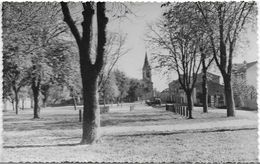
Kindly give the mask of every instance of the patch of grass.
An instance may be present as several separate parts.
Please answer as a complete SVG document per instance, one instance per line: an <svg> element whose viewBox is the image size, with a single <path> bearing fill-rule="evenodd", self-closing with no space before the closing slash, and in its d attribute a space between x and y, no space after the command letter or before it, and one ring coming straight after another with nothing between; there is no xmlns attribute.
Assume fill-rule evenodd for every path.
<svg viewBox="0 0 260 164"><path fill-rule="evenodd" d="M78 119L78 111L73 110L73 107L57 107L53 108L47 108L41 111L41 118L36 120L31 119L33 115L31 110L27 110L21 111L19 115L15 115L12 110L4 113L4 147L2 155L4 162L12 161L15 162L31 162L35 161L50 162L76 161L85 162L89 161L98 162L163 162L207 161L212 162L243 161L257 161L257 130L253 128L241 129L213 130L176 132L172 133L167 131L157 132L149 132L149 134L138 135L127 133L123 135L104 135L98 143L91 145L78 145L81 138L81 124ZM194 110L193 115L196 119L188 120L171 112L165 111L165 108L147 109L143 110L141 105L136 110L120 112L120 111L106 113L101 115L101 121L102 128L119 128L132 127L141 128L147 125L162 125L167 127L167 125L190 125L203 122L208 123L216 121L229 120L233 120L243 118L251 119L251 112L248 117L244 117L245 113L235 118L226 118L225 112L216 112L212 110L205 114L198 110ZM257 116L252 118L257 120Z"/></svg>
<svg viewBox="0 0 260 164"><path fill-rule="evenodd" d="M257 130L240 130L238 131L212 132L202 133L187 133L183 134L161 135L130 136L110 137L111 136L102 137L99 143L92 145L77 145L75 139L76 138L66 138L66 143L61 144L41 145L13 147L5 148L3 152L3 161L24 161L40 161L44 162L51 161L59 162L66 161L71 161L116 162L173 162L201 161L208 162L221 162L234 161L238 162L251 161L257 161ZM44 139L52 139L47 137Z"/></svg>

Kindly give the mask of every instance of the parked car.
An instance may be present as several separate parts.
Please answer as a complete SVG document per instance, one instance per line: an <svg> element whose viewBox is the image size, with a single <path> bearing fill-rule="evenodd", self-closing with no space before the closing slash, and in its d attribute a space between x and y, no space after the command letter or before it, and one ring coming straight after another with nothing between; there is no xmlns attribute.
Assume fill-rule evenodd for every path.
<svg viewBox="0 0 260 164"><path fill-rule="evenodd" d="M161 105L161 99L159 98L154 98L151 100L146 100L146 104L150 106L157 105Z"/></svg>

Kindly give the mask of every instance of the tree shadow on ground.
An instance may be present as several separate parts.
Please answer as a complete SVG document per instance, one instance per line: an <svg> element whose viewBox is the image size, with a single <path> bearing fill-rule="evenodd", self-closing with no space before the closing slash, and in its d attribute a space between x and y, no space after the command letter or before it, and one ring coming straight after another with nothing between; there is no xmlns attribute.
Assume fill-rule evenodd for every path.
<svg viewBox="0 0 260 164"><path fill-rule="evenodd" d="M124 134L114 135L112 136L118 138L123 137L134 137L151 136L164 136L176 134L194 133L211 133L218 132L235 131L252 130L257 130L257 127L244 127L242 128L226 128L204 129L187 130L182 130L171 132L154 132L144 133L128 134Z"/></svg>
<svg viewBox="0 0 260 164"><path fill-rule="evenodd" d="M79 121L78 115L68 115L58 114L52 115L48 115L43 115L42 118L35 120L30 118L29 120L27 117L17 119L16 121L14 118L7 119L9 120L4 121L4 131L22 131L43 130L56 130L65 129L63 130L70 129L80 129L83 123ZM138 112L124 113L107 113L101 115L101 127L107 126L128 125L137 125L148 124L152 122L157 123L161 121L167 121L167 120L171 121L180 117L172 113L168 113L164 111L148 112Z"/></svg>
<svg viewBox="0 0 260 164"><path fill-rule="evenodd" d="M32 148L47 147L58 147L73 146L77 146L82 144L78 143L73 143L71 144L61 144L47 145L22 145L8 146L3 146L3 148L7 148L11 149L11 148L15 149L20 148Z"/></svg>
<svg viewBox="0 0 260 164"><path fill-rule="evenodd" d="M104 135L99 139L101 140L105 139L106 140L112 137L114 139L118 139L126 137L134 137L153 136L164 136L178 134L182 134L193 133L191 134L198 133L218 133L230 131L245 131L250 130L248 131L255 130L256 132L257 128L258 127L254 127L250 126L251 127L230 128L224 128L206 129L187 130L174 131L172 132L152 132L142 133L144 132L132 134L127 134L109 135ZM3 146L4 149L10 149L29 148L41 148L56 147L60 147L79 146L85 146L79 143L65 143L67 144L62 144L36 145L17 145L7 146ZM63 137L58 139L59 140L68 140L78 138L80 139L80 137Z"/></svg>
<svg viewBox="0 0 260 164"><path fill-rule="evenodd" d="M119 119L121 120L117 119L112 119L102 120L101 123L101 127L110 126L121 125L130 124L128 123L133 123L143 125L142 123L146 122L146 124L150 122L159 122L168 120L167 118L165 119L160 118L158 119L145 118L141 119ZM174 118L172 119L176 119L178 118Z"/></svg>
<svg viewBox="0 0 260 164"><path fill-rule="evenodd" d="M224 113L212 113L202 114L194 111L194 115L193 115L195 119L189 120L179 115L169 111L161 110L136 110L130 112L116 113L110 112L112 113L106 113L101 115L101 127L112 126L137 126L150 125L173 124L186 123L201 122L217 120L223 120L227 118ZM55 111L49 111L48 113L44 113L40 119L34 120L31 117L31 115L25 113L18 116L9 113L4 120L4 131L21 131L44 130L48 130L53 131L62 129L66 130L81 129L82 123L83 122L79 122L79 117L77 113L73 111L68 111L72 113L64 113ZM57 112L53 114L52 112Z"/></svg>

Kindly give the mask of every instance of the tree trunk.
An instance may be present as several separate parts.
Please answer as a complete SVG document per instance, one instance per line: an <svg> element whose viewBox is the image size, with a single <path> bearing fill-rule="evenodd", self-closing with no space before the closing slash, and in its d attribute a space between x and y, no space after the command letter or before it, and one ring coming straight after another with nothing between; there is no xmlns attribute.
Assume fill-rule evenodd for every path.
<svg viewBox="0 0 260 164"><path fill-rule="evenodd" d="M34 102L34 117L32 118L36 119L41 117L39 117L40 110L39 101L40 85L41 79L40 81L40 76L39 74L37 81L35 77L32 80L32 84L31 88L32 87Z"/></svg>
<svg viewBox="0 0 260 164"><path fill-rule="evenodd" d="M39 98L38 100L39 96L39 89L38 91L37 87L32 87L33 92L34 104L34 119L39 118L39 109L40 111L39 106Z"/></svg>
<svg viewBox="0 0 260 164"><path fill-rule="evenodd" d="M90 57L90 41L88 37L85 41L87 41L82 44L86 51L80 51L80 63L83 88L84 103L83 122L83 132L81 144L91 144L99 139L99 134L98 132L100 124L100 111L98 101L98 80L99 74L102 69L104 62L104 56L106 40L106 26L108 22L108 18L105 15L105 2L97 2L97 22L98 36L96 56L96 60L94 65L90 64L91 63L87 64L83 61L89 61ZM83 26L84 32L87 32L88 34L92 34L92 28L91 30L92 21L83 22ZM94 11L90 4L86 4L85 8L90 7L89 12L91 18ZM93 12L91 14L91 9ZM86 28L84 28L86 24Z"/></svg>
<svg viewBox="0 0 260 164"><path fill-rule="evenodd" d="M202 91L203 101L202 99L203 103L203 112L206 113L208 112L208 91L207 76L207 72L204 68L203 70L202 83Z"/></svg>
<svg viewBox="0 0 260 164"><path fill-rule="evenodd" d="M106 95L105 97L105 91L103 94L103 105L105 108L106 104L106 97L105 99Z"/></svg>
<svg viewBox="0 0 260 164"><path fill-rule="evenodd" d="M47 104L47 99L44 95L44 97L42 101L43 105L41 106L44 108L46 108Z"/></svg>
<svg viewBox="0 0 260 164"><path fill-rule="evenodd" d="M81 144L91 144L99 139L99 134L98 132L100 124L100 110L98 104L98 78L99 74L102 69L104 62L104 56L106 40L106 26L108 22L108 19L105 15L105 2L99 2L96 4L97 12L97 33L98 35L96 53L96 59L95 63L92 63L91 56L92 28L92 22L93 16L95 11L91 2L82 3L84 10L82 13L83 17L82 28L83 32L81 37L78 30L71 17L67 3L61 2L62 11L64 16L64 20L68 25L70 27L71 31L75 38L79 49L80 59L80 68L82 80L83 90L83 101L84 105L83 118L83 133L82 137Z"/></svg>
<svg viewBox="0 0 260 164"><path fill-rule="evenodd" d="M34 101L33 103L33 97L34 96L30 95L30 107L33 108L34 107L34 103L33 105Z"/></svg>
<svg viewBox="0 0 260 164"><path fill-rule="evenodd" d="M227 77L222 77L224 78L224 82L225 86L224 84L225 94L226 103L227 111L227 117L234 116L235 116L235 105L234 100L233 91L231 83L231 77L225 76Z"/></svg>
<svg viewBox="0 0 260 164"><path fill-rule="evenodd" d="M22 99L22 110L24 110L24 99Z"/></svg>
<svg viewBox="0 0 260 164"><path fill-rule="evenodd" d="M189 114L188 119L192 119L193 118L192 115L193 105L192 92L191 91L187 91L186 93L188 105L187 108L188 106Z"/></svg>
<svg viewBox="0 0 260 164"><path fill-rule="evenodd" d="M13 98L11 102L12 103L13 111L15 110L15 106Z"/></svg>
<svg viewBox="0 0 260 164"><path fill-rule="evenodd" d="M43 106L42 104L43 108L46 108L47 107L47 103L49 96L49 88L45 88L45 91L42 93L44 98L43 98L42 102L43 100Z"/></svg>
<svg viewBox="0 0 260 164"><path fill-rule="evenodd" d="M89 144L93 143L99 139L99 132L98 134L100 123L100 110L98 104L98 92L97 94L98 88L98 84L97 75L96 77L94 76L90 77L88 76L86 80L86 77L83 77L83 90L84 88L83 97L84 108L83 117L83 132L81 144ZM89 71L88 70L87 75L93 75L93 72Z"/></svg>
<svg viewBox="0 0 260 164"><path fill-rule="evenodd" d="M74 95L72 96L73 100L74 109L77 110L77 102L75 96Z"/></svg>
<svg viewBox="0 0 260 164"><path fill-rule="evenodd" d="M19 102L18 91L14 90L15 96L15 108L16 114L18 114L19 104Z"/></svg>

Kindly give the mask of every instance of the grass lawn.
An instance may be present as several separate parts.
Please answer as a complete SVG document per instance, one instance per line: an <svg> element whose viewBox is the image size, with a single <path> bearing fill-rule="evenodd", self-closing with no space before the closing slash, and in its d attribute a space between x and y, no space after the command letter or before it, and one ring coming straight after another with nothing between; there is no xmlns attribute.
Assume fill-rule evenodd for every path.
<svg viewBox="0 0 260 164"><path fill-rule="evenodd" d="M107 134L102 136L100 142L93 145L78 145L81 138L81 123L78 122L78 111L74 111L72 107L56 107L43 109L41 113L42 118L37 120L32 120L32 110L27 110L21 111L19 115L15 115L12 111L5 112L3 117L4 123L4 147L2 157L2 161L24 162L41 161L45 162L80 161L113 162L167 162L174 161L178 162L185 161L208 161L212 162L243 161L257 161L257 131L256 126L237 129L228 129L221 131L177 131L173 133L142 133L129 135L128 131L121 135L113 135ZM137 105L136 110L132 111L116 109L109 113L101 115L101 129L112 129L128 127L132 127L141 128L145 126L152 125L169 126L192 125L198 123L206 123L240 119L257 121L256 113L249 113L250 117L242 114L235 118L226 118L224 112L210 112L207 114L203 114L198 110L193 112L196 119L188 120L165 110L161 108L156 109L152 108L147 108L142 105Z"/></svg>

